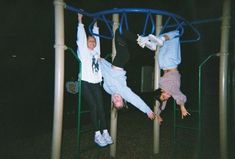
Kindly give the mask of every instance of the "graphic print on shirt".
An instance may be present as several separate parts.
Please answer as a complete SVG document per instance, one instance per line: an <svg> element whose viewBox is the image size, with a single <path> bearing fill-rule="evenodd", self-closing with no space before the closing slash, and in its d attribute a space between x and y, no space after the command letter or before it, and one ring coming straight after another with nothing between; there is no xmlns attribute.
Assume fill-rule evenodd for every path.
<svg viewBox="0 0 235 159"><path fill-rule="evenodd" d="M93 54L92 61L92 72L94 73L98 73L99 70L99 66L98 61Z"/></svg>

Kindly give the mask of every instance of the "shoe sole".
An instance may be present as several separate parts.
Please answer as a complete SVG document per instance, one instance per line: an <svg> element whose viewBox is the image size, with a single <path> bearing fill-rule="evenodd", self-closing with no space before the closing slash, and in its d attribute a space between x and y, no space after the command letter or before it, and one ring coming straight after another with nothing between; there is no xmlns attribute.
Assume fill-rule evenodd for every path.
<svg viewBox="0 0 235 159"><path fill-rule="evenodd" d="M105 147L109 145L108 143L105 145L99 145L99 144L95 142L96 145L100 147Z"/></svg>
<svg viewBox="0 0 235 159"><path fill-rule="evenodd" d="M112 144L114 143L112 142L107 142L107 144L111 145Z"/></svg>
<svg viewBox="0 0 235 159"><path fill-rule="evenodd" d="M100 147L106 147L108 145L107 141L105 145L100 145L98 142L94 141L96 145L98 145Z"/></svg>

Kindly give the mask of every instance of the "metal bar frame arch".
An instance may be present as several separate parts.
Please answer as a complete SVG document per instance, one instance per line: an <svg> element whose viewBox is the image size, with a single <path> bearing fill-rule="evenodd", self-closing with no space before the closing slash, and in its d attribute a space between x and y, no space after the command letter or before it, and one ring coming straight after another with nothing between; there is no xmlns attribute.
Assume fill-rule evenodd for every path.
<svg viewBox="0 0 235 159"><path fill-rule="evenodd" d="M102 37L102 38L111 39L113 38L113 34L111 31L111 27L113 23L112 21L108 20L105 16L105 15L114 14L118 14L122 13L119 30L121 34L122 33L122 29L124 24L127 30L129 30L128 26L127 13L135 13L146 14L145 24L144 27L143 31L141 35L146 35L146 26L150 18L150 20L152 28L150 33L154 35L155 29L156 27L152 17L154 15L160 15L164 17L171 17L167 19L172 19L173 24L172 24L168 26L169 21L167 21L167 22L161 30L161 34L162 33L168 28L179 29L180 33L180 36L182 36L184 32L184 27L188 27L193 31L194 35L195 36L190 39L180 41L183 43L195 42L199 40L200 38L200 34L198 30L189 22L180 16L166 11L153 9L141 8L116 8L102 11L93 13L89 13L84 11L85 10L75 8L75 7L65 4L64 5L65 9L82 14L87 16L92 17L95 19L89 26L90 33L94 35ZM95 20L99 20L104 21L107 26L110 33L110 35L108 36L98 35L93 33L92 30L93 25Z"/></svg>
<svg viewBox="0 0 235 159"><path fill-rule="evenodd" d="M64 5L63 0L54 0L55 12L55 52L56 57L55 62L55 87L54 106L55 110L54 111L53 137L52 146L52 152L51 159L60 159L61 141L61 135L62 121L61 116L63 112L63 103L62 105L63 99L63 85L64 67L63 69L64 63L64 51L65 47L64 42L64 6L67 10L68 5ZM226 38L229 32L227 28L229 25L228 19L230 18L230 0L224 0L224 25L223 34L222 33L223 39L221 40L224 44L221 48L221 52L224 57L220 59L222 64L221 69L221 78L225 78L227 76L223 71L227 66L227 55L228 50L227 46L228 46ZM193 24L186 21L182 18L174 14L168 12L158 11L158 15L166 15L176 17L184 21L196 32L197 38L189 42L199 41L200 35L198 31L193 26ZM226 145L227 145L226 132L221 134L221 142L223 145L221 148L221 158L227 158ZM226 114L226 107L227 100L221 97L220 100L220 105L225 107L225 109L220 112L224 115L221 120L221 130L223 124L226 130L226 122L224 118ZM226 91L227 83L223 80L220 84L221 90ZM83 12L89 16L93 16L93 14L87 13L81 10L77 10L70 7L71 10L78 12ZM111 14L106 11L102 11L104 12L99 12L98 16L96 15L97 19L100 19L99 14ZM151 11L155 13L155 10L150 9L146 10L140 10L145 13ZM127 12L140 12L138 8L130 10ZM121 11L125 11L125 9L117 9L114 11ZM177 23L181 25L181 27L186 24L181 23ZM225 9L228 8L226 13ZM107 21L108 25L109 23L108 19ZM170 27L167 24L166 27Z"/></svg>
<svg viewBox="0 0 235 159"><path fill-rule="evenodd" d="M55 12L55 59L55 82L54 109L53 131L52 138L52 149L51 158L54 159L59 159L61 154L62 126L63 107L63 103L64 95L63 97L64 79L63 81L64 73L64 51L66 47L65 48L64 39L64 8L68 8L67 7L63 1L64 0L54 0ZM83 13L87 15L88 16L92 16L96 18L94 19L100 19L104 20L106 24L110 24L110 23L107 19L106 20L104 15L107 14L113 14L122 12L127 13L125 12L137 13L135 12L147 13L147 17L148 16L151 16L150 13L154 13L155 14L173 16L175 21L179 24L178 19L184 19L182 18L174 15L174 14L162 11L158 11L150 9L134 8L131 9L116 9L109 11L103 11L98 13L92 14L86 13L82 10L78 10L76 9L76 12ZM126 26L128 28L126 15L122 16L124 17L121 22L125 22ZM152 26L153 27L154 27L153 22L154 21L150 18ZM196 33L198 36L196 40L199 40L200 34ZM71 10L74 10L75 12L74 8ZM148 20L145 21L148 22ZM158 152L158 147L157 150Z"/></svg>

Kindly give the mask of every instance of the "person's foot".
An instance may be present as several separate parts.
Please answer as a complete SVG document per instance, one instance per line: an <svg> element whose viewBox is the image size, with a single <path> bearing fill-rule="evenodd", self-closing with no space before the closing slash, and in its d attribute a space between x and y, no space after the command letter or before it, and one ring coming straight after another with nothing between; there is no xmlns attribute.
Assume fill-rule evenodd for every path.
<svg viewBox="0 0 235 159"><path fill-rule="evenodd" d="M158 46L162 46L164 42L164 38L160 38L155 36L151 34L147 36L142 36L138 35L137 42L139 46L143 48L146 47L153 51L155 51L157 47Z"/></svg>
<svg viewBox="0 0 235 159"><path fill-rule="evenodd" d="M101 147L104 147L108 145L108 144L104 138L99 131L98 133L96 132L94 140L95 143Z"/></svg>
<svg viewBox="0 0 235 159"><path fill-rule="evenodd" d="M104 130L102 135L105 140L107 144L113 144L113 142L112 138L109 134L107 130Z"/></svg>

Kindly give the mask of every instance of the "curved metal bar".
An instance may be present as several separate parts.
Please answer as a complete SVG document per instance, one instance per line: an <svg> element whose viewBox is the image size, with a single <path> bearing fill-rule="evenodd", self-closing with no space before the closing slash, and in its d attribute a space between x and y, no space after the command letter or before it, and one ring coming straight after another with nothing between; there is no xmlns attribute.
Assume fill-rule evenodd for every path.
<svg viewBox="0 0 235 159"><path fill-rule="evenodd" d="M86 12L82 9L79 9L69 5L65 4L64 3L64 8L71 11L82 14L83 15L90 17L94 17L92 18L97 17L99 18L96 18L102 21L104 20L101 18L100 19L100 15L96 15L95 13L90 13ZM112 24L113 22L109 20L108 19L108 23Z"/></svg>
<svg viewBox="0 0 235 159"><path fill-rule="evenodd" d="M184 27L182 26L189 27L190 27L194 33L195 34L195 38L194 38L190 40L181 40L181 43L187 43L196 42L200 40L200 34L199 32L191 23L184 19L180 19L182 20L181 23L178 23L173 25L169 25L165 28L169 28L180 27L182 31L181 32L180 36L182 36L184 32ZM175 21L177 21L176 18Z"/></svg>
<svg viewBox="0 0 235 159"><path fill-rule="evenodd" d="M142 36L146 35L146 29L150 18L151 26L152 26L151 33L152 35L155 31L155 26L153 18L151 13L148 13L145 20L145 23L143 31L141 35L144 35Z"/></svg>
<svg viewBox="0 0 235 159"><path fill-rule="evenodd" d="M110 25L111 25L107 19L103 14L102 17L103 18L98 17L98 16L94 18L92 22L90 24L88 28L89 31L92 35L101 37L107 39L112 39L114 35L113 34L112 29ZM109 36L101 35L102 34L97 34L93 32L93 27L96 22L98 19L101 19L104 21L107 27L110 34Z"/></svg>
<svg viewBox="0 0 235 159"><path fill-rule="evenodd" d="M182 43L187 43L196 42L200 40L200 33L199 32L192 24L185 20L184 22L185 22L187 27L188 25L193 31L196 35L196 38L191 40L184 40L180 42Z"/></svg>
<svg viewBox="0 0 235 159"><path fill-rule="evenodd" d="M179 36L175 36L177 37L181 37L183 35L184 29L182 26L183 25L179 25L182 23L179 23L178 19L177 19L174 17L172 17L175 21L177 25L175 26L177 26L175 30L179 30L179 34L180 32Z"/></svg>
<svg viewBox="0 0 235 159"><path fill-rule="evenodd" d="M158 10L151 9L141 8L126 8L118 9L120 8L116 8L114 9L106 10L98 12L95 13L95 15L111 14L118 13L124 13L122 12L129 13L137 13L135 12L142 13L150 13L160 15L171 16L171 17L173 16L178 18L179 19L184 19L182 18L181 17L177 15L166 11Z"/></svg>
<svg viewBox="0 0 235 159"><path fill-rule="evenodd" d="M149 16L149 12L146 17L143 31L141 35L144 36L145 36L145 34L148 22Z"/></svg>
<svg viewBox="0 0 235 159"><path fill-rule="evenodd" d="M191 39L187 40L181 40L181 43L185 43L194 42L198 41L200 38L200 34L198 30L190 23L183 18L175 14L166 11L142 8L124 8L120 9L118 8L106 10L94 13L88 13L81 9L77 9L73 7L66 4L64 5L66 10L67 9L90 17L99 17L95 20L100 20L104 21L107 26L110 33L111 33L110 36L98 35L96 35L104 38L111 39L113 38L113 34L110 26L113 25L113 22L106 19L104 16L108 14L123 13L122 18L120 25L119 30L122 33L123 22L125 25L126 29L128 29L128 24L127 17L126 13L147 13L147 16L145 21L145 25L144 29L143 34L146 32L146 28L150 17L151 25L152 23L152 28L151 32L152 34L155 30L154 26L154 21L152 17L152 14L160 15L169 17L161 32L161 33L167 28L174 27L172 28L176 27L176 29L180 30L180 36L182 36L184 32L184 26L190 27L194 33L195 37ZM167 25L171 19L174 19L175 24L171 25ZM91 34L95 35L95 34L91 32Z"/></svg>
<svg viewBox="0 0 235 159"><path fill-rule="evenodd" d="M151 34L154 34L156 26L155 28L155 25L154 20L152 16L152 15L151 13L150 18L152 25L152 29Z"/></svg>
<svg viewBox="0 0 235 159"><path fill-rule="evenodd" d="M112 26L109 26L112 24L110 24L105 16L106 15L102 15L102 20L103 18L106 25L107 26L109 31L111 35L111 39L112 39L114 35L113 36Z"/></svg>
<svg viewBox="0 0 235 159"><path fill-rule="evenodd" d="M125 26L127 31L128 30L129 30L128 22L126 12L124 15L125 18L124 18L126 26Z"/></svg>
<svg viewBox="0 0 235 159"><path fill-rule="evenodd" d="M79 13L83 15L85 15L89 17L93 17L93 14L86 12L82 9L79 9L69 5L65 4L64 3L64 8L71 11Z"/></svg>
<svg viewBox="0 0 235 159"><path fill-rule="evenodd" d="M161 29L160 33L158 34L162 34L164 30L165 30L169 23L171 19L171 17L168 17L166 21Z"/></svg>
<svg viewBox="0 0 235 159"><path fill-rule="evenodd" d="M182 20L181 24L177 23L179 24L169 25L165 28L172 28L176 27L180 25L182 29L184 25L186 28L186 26L191 28L193 31L195 35L195 38L194 38L190 40L181 40L181 43L187 43L196 42L200 40L200 34L198 30L192 25L193 24L188 21L184 19L180 19Z"/></svg>
<svg viewBox="0 0 235 159"><path fill-rule="evenodd" d="M92 31L93 29L93 27L96 22L98 18L99 17L95 17L91 23L89 24L88 29L90 33L93 33L92 35L96 35L97 34L92 32L94 31Z"/></svg>
<svg viewBox="0 0 235 159"><path fill-rule="evenodd" d="M180 34L179 35L180 38L184 33L184 29L181 23L179 23L177 29L175 30L179 30Z"/></svg>
<svg viewBox="0 0 235 159"><path fill-rule="evenodd" d="M124 12L121 17L120 24L119 31L122 35L123 29L123 22L124 22L126 30L129 30L128 24L127 17L126 13Z"/></svg>

